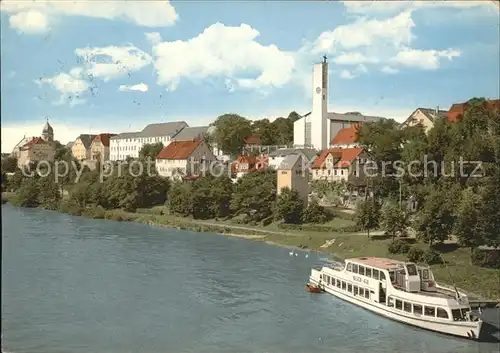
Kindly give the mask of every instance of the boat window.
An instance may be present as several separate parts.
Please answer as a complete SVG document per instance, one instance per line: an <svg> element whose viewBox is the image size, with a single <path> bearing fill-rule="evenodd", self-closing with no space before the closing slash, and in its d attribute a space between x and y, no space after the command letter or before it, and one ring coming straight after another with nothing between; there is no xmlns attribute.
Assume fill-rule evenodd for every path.
<svg viewBox="0 0 500 353"><path fill-rule="evenodd" d="M389 297L388 300L388 306L390 307L394 307L394 299L391 297Z"/></svg>
<svg viewBox="0 0 500 353"><path fill-rule="evenodd" d="M449 317L449 316L446 310L442 308L437 308L437 317L442 318L448 319Z"/></svg>
<svg viewBox="0 0 500 353"><path fill-rule="evenodd" d="M465 319L467 317L468 309L464 308L461 309L462 315Z"/></svg>
<svg viewBox="0 0 500 353"><path fill-rule="evenodd" d="M339 288L341 288L341 281L337 279L336 282L336 286Z"/></svg>
<svg viewBox="0 0 500 353"><path fill-rule="evenodd" d="M426 306L424 308L424 315L426 316L430 316L434 317L435 315L435 309L434 307Z"/></svg>
<svg viewBox="0 0 500 353"><path fill-rule="evenodd" d="M366 268L365 270L365 274L367 277L371 277L372 275L372 269L370 268Z"/></svg>
<svg viewBox="0 0 500 353"><path fill-rule="evenodd" d="M347 288L349 293L350 291L352 294L352 285L350 284L349 283Z"/></svg>
<svg viewBox="0 0 500 353"><path fill-rule="evenodd" d="M348 263L347 266L347 271L352 272L352 263Z"/></svg>
<svg viewBox="0 0 500 353"><path fill-rule="evenodd" d="M381 271L380 271L379 275L380 273L380 279L381 281L385 281L386 277L385 278L385 273Z"/></svg>
<svg viewBox="0 0 500 353"><path fill-rule="evenodd" d="M463 312L459 309L452 309L452 316L454 321L465 321L466 319L466 317ZM463 309L461 310L465 310L467 309Z"/></svg>
<svg viewBox="0 0 500 353"><path fill-rule="evenodd" d="M353 271L354 273L358 273L358 265L357 264L353 264Z"/></svg>
<svg viewBox="0 0 500 353"><path fill-rule="evenodd" d="M373 269L372 273L372 277L377 280L379 280L379 270L375 269Z"/></svg>
<svg viewBox="0 0 500 353"><path fill-rule="evenodd" d="M418 315L422 315L422 306L417 304L413 304L413 313Z"/></svg>
<svg viewBox="0 0 500 353"><path fill-rule="evenodd" d="M346 282L342 281L342 289L345 290L346 290Z"/></svg>
<svg viewBox="0 0 500 353"><path fill-rule="evenodd" d="M412 311L412 307L411 303L405 301L403 306L404 310L404 311L409 312L411 313Z"/></svg>
<svg viewBox="0 0 500 353"><path fill-rule="evenodd" d="M392 283L396 282L395 281L395 273L392 271L390 271L389 274L391 282Z"/></svg>
<svg viewBox="0 0 500 353"><path fill-rule="evenodd" d="M398 299L396 299L395 304L395 308L401 310L402 308L402 301Z"/></svg>
<svg viewBox="0 0 500 353"><path fill-rule="evenodd" d="M358 287L356 286L354 286L353 290L354 288L354 295L358 295Z"/></svg>
<svg viewBox="0 0 500 353"><path fill-rule="evenodd" d="M360 296L364 296L364 288L359 288L359 294Z"/></svg>
<svg viewBox="0 0 500 353"><path fill-rule="evenodd" d="M424 269L423 271L422 269L422 279L426 280L429 279L429 271L428 269Z"/></svg>
<svg viewBox="0 0 500 353"><path fill-rule="evenodd" d="M409 264L406 266L408 273L408 275L411 276L417 276L418 274L416 267L414 264Z"/></svg>
<svg viewBox="0 0 500 353"><path fill-rule="evenodd" d="M363 266L359 266L358 271L359 274L361 275L365 275L365 268Z"/></svg>
<svg viewBox="0 0 500 353"><path fill-rule="evenodd" d="M370 298L370 291L366 289L365 290L365 298L368 299Z"/></svg>

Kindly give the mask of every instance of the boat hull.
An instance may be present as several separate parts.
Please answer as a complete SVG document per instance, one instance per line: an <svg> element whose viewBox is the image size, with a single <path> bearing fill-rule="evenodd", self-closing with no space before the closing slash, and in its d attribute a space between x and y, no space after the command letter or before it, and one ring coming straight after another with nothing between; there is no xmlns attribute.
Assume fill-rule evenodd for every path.
<svg viewBox="0 0 500 353"><path fill-rule="evenodd" d="M341 299L395 321L423 329L449 335L456 336L469 339L478 340L480 335L482 325L482 321L472 322L451 322L443 323L417 318L408 317L400 314L392 310L386 306L369 300L357 299L359 298L347 295L343 292L336 290L336 287L322 285L323 291L331 294ZM310 282L314 284L319 284L317 280L311 277Z"/></svg>

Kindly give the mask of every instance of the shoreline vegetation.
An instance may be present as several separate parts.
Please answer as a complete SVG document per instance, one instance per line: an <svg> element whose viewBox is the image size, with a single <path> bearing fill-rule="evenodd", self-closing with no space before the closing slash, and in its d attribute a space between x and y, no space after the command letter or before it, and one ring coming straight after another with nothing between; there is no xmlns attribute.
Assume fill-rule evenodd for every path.
<svg viewBox="0 0 500 353"><path fill-rule="evenodd" d="M301 230L296 231L284 230L277 224L256 227L242 226L229 220L214 219L210 220L199 220L165 214L169 210L164 206L156 206L151 208L137 209L134 213L120 209L106 210L102 212L83 212L78 215L87 218L140 223L156 227L211 233L240 238L252 241L262 242L272 245L306 251L320 252L334 257L341 260L351 257L367 255L374 256L385 256L402 260L407 258L402 254L393 254L387 250L392 240L380 231L374 231L369 239L365 232L352 232L353 221L349 219L353 216L345 211L345 218L337 218L331 223L331 228L338 227L336 232L324 232ZM450 284L450 273L457 287L467 292L474 298L481 298L493 300L500 300L500 289L497 285L500 281L500 270L476 267L470 263L468 250L459 248L443 255L447 265L435 264L431 266L437 281L443 284ZM11 203L16 193L3 192L2 197L2 204ZM63 213L72 214L63 208L55 210ZM449 248L455 248L452 243ZM341 230L346 228L347 232Z"/></svg>
<svg viewBox="0 0 500 353"><path fill-rule="evenodd" d="M426 131L422 125L402 126L393 120L387 119L360 125L355 142L368 152L370 163L376 167L369 176L355 171L347 181L315 180L310 183L310 199L306 205L297 191L285 188L278 191L277 172L272 168L246 173L233 182L231 165L219 165L221 173L202 173L198 175L184 175L186 171L178 170L173 181L156 174L154 159L163 148L161 143L145 144L139 152L139 158L116 162L96 160L96 170L91 170L74 158L70 149L58 143L54 161L42 161L19 168L16 158L2 159L2 203L7 200L18 207L38 207L90 218L140 222L156 226L245 237L252 240L328 253L340 259L363 256L387 257L430 265L438 282L452 284L468 292L492 299L500 300L500 176L500 112L486 109L484 99L473 98L467 102L469 108L453 123L444 118L435 120L432 128ZM216 118L214 140L222 150L234 157L245 150L245 138L250 135L283 136L283 145L293 140L293 119L277 119L279 125L265 120L251 121L235 114L226 114ZM351 204L354 196L358 199L356 205Z"/></svg>

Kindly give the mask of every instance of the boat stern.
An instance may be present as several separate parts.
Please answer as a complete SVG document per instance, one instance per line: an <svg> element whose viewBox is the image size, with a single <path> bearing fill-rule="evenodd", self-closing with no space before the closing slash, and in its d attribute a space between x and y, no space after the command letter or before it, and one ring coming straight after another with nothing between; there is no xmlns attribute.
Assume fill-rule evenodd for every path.
<svg viewBox="0 0 500 353"><path fill-rule="evenodd" d="M315 284L319 284L321 281L321 270L313 268L312 270L311 268L311 273L310 275L309 282Z"/></svg>

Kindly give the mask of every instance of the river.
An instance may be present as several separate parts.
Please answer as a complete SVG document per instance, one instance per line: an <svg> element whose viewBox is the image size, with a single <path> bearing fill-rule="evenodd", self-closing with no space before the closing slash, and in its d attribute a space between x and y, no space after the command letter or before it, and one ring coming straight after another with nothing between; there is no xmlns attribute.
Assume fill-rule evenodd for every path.
<svg viewBox="0 0 500 353"><path fill-rule="evenodd" d="M291 353L329 352L348 353L370 352L439 353L497 352L498 344L474 342L433 333L406 326L378 316L326 294L319 295L307 293L304 288L311 267L319 261L320 254L300 252L298 256L289 256L288 249L238 238L153 227L140 224L88 219L36 209L20 209L4 204L2 211L3 256L2 261L2 343L4 352L23 353L189 353L244 353L248 352Z"/></svg>

